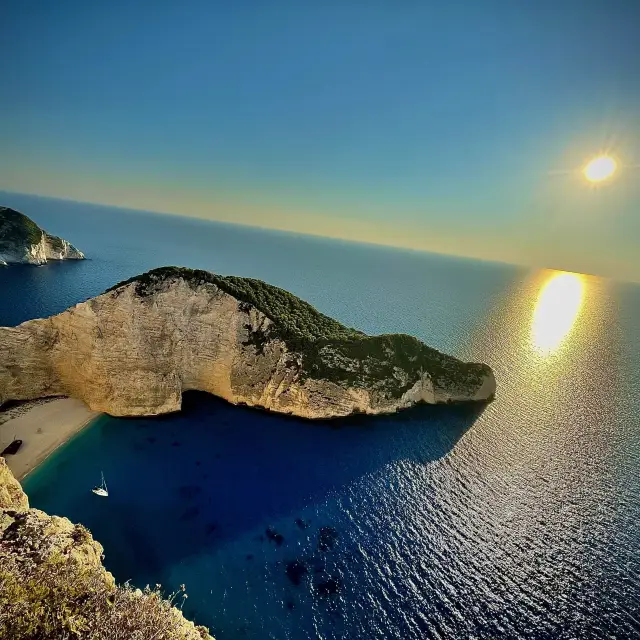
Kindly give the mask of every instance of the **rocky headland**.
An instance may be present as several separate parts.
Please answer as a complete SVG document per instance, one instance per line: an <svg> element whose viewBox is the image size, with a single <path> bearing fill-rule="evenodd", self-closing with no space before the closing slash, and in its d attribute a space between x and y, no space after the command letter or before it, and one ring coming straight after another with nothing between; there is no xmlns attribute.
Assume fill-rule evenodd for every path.
<svg viewBox="0 0 640 640"><path fill-rule="evenodd" d="M50 234L39 227L35 222L25 215L13 209L6 207L0 207L0 265L6 265L12 263L19 263L40 265L50 260L84 259L85 255L66 240Z"/></svg>
<svg viewBox="0 0 640 640"><path fill-rule="evenodd" d="M492 371L486 364L466 363L433 349L411 336L398 334L371 336L346 327L286 291L254 279L220 275L175 266L156 269L116 285L105 293L49 318L29 321L15 327L0 328L0 402L64 395L82 399L91 409L117 416L156 415L180 410L183 391L204 390L232 403L253 406L305 418L324 419L359 413L374 414L389 413L421 403L479 402L492 400L497 385Z"/></svg>

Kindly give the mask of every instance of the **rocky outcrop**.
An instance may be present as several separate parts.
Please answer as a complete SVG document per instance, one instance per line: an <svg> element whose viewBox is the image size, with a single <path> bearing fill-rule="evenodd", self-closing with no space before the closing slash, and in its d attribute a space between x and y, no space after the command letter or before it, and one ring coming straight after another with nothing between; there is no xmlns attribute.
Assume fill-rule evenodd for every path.
<svg viewBox="0 0 640 640"><path fill-rule="evenodd" d="M128 585L117 586L112 575L102 566L103 548L82 525L72 523L66 518L51 516L37 509L29 509L26 496L6 465L4 459L0 457L0 638L84 638L98 640L119 637L148 639L169 638L179 640L213 640L205 627L198 627L184 618L180 610L173 605L173 599L165 600L158 590L139 590Z"/></svg>
<svg viewBox="0 0 640 640"><path fill-rule="evenodd" d="M28 499L20 484L13 475L11 471L8 467L4 458L0 457L0 510L23 510L29 508Z"/></svg>
<svg viewBox="0 0 640 640"><path fill-rule="evenodd" d="M154 415L180 410L183 391L204 390L236 404L243 404L307 418L332 418L356 413L385 414L420 403L438 403L492 400L495 390L495 379L488 365L462 362L405 335L369 336L340 324L291 294L257 280L219 276L208 272L168 267L141 275L54 317L26 322L16 328L0 328L0 402L64 394L83 400L91 409L117 416Z"/></svg>
<svg viewBox="0 0 640 640"><path fill-rule="evenodd" d="M110 586L114 585L113 575L103 570L101 562L103 549L81 525L73 525L68 519L49 515L39 510L29 508L28 498L6 464L5 459L0 457L0 567L7 556L26 555L32 557L37 556L38 562L46 562L55 556L61 556L72 562L99 569L103 572L105 583Z"/></svg>
<svg viewBox="0 0 640 640"><path fill-rule="evenodd" d="M23 214L7 207L0 207L0 264L5 266L9 263L22 263L39 265L51 260L84 259L84 254L64 239L49 234L42 229L32 220Z"/></svg>

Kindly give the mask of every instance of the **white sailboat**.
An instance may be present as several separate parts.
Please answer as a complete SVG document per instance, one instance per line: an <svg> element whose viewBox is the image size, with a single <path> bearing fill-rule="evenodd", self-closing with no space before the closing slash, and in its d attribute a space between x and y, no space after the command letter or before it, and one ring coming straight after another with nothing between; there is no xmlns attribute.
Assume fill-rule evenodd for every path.
<svg viewBox="0 0 640 640"><path fill-rule="evenodd" d="M104 480L104 475L101 471L101 485L92 489L92 492L100 496L104 497L108 497L108 491L105 479Z"/></svg>

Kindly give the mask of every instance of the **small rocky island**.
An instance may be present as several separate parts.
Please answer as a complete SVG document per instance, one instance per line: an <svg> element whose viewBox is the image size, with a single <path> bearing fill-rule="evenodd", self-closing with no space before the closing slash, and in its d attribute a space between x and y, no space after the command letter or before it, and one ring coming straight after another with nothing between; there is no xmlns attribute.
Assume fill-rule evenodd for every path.
<svg viewBox="0 0 640 640"><path fill-rule="evenodd" d="M20 263L40 265L50 260L84 259L84 254L64 239L49 234L38 226L35 222L25 215L13 209L6 207L0 207L0 265L6 265L10 263Z"/></svg>
<svg viewBox="0 0 640 640"><path fill-rule="evenodd" d="M157 415L180 410L183 391L200 389L232 402L311 419L334 418L358 413L375 414L390 413L420 403L491 401L496 389L494 374L487 364L465 363L424 344L412 336L398 334L370 336L340 324L292 294L258 280L175 267L162 267L118 284L106 292L50 318L28 321L14 328L0 328L0 403L62 394L83 400L91 409L117 416Z"/></svg>

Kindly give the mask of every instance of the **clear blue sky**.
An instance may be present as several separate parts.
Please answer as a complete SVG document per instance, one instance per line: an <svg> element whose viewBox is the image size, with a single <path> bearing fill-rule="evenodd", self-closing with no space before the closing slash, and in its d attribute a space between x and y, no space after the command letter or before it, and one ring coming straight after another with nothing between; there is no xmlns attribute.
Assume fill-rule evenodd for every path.
<svg viewBox="0 0 640 640"><path fill-rule="evenodd" d="M640 168L640 109L640 1L628 0L428 0L198 1L130 0L126 2L4 0L0 12L2 59L0 66L0 189L154 210L608 275L640 281ZM611 184L595 191L573 173L589 156L607 148L626 165Z"/></svg>

